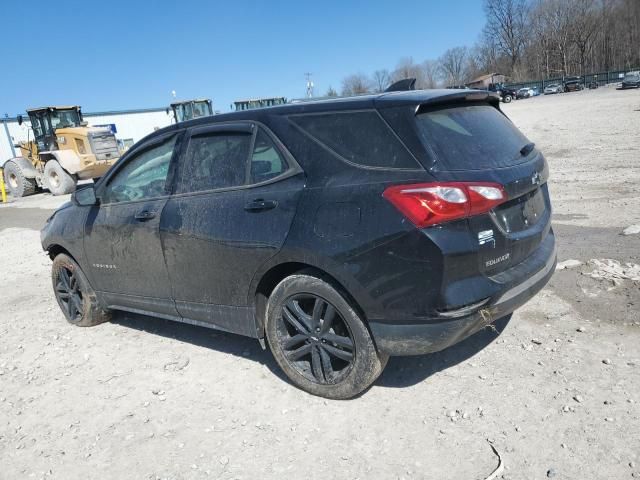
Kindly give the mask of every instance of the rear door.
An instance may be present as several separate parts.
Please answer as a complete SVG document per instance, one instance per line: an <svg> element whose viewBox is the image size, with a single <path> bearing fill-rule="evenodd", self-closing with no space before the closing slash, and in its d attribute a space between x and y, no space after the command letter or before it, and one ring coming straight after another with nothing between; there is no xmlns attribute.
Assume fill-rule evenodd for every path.
<svg viewBox="0 0 640 480"><path fill-rule="evenodd" d="M254 336L252 305L247 303L248 287L259 266L277 253L286 238L304 182L302 172L273 135L264 128L250 122L194 128L189 132L190 138L179 164L174 193L165 207L160 226L165 256L177 309L185 319L208 323L225 330Z"/></svg>

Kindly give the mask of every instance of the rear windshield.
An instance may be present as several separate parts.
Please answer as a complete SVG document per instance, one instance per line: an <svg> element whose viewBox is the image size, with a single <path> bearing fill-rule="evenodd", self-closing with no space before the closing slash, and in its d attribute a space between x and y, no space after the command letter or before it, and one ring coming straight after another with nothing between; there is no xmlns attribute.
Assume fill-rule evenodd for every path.
<svg viewBox="0 0 640 480"><path fill-rule="evenodd" d="M424 144L434 155L434 169L444 171L467 170L478 170L511 166L525 161L526 157L521 155L520 151L529 141L498 109L487 105L477 105L473 106L455 107L421 113L416 116L419 133Z"/></svg>

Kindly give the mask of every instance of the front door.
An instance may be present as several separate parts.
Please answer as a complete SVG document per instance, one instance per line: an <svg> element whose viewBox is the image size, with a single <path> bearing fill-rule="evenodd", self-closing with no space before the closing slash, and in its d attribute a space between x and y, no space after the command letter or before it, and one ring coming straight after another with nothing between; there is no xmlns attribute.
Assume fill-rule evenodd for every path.
<svg viewBox="0 0 640 480"><path fill-rule="evenodd" d="M301 171L276 143L275 139L263 129L251 124L204 127L192 132L184 157L180 159L175 192L164 209L160 227L166 261L177 309L181 315L187 319L208 323L225 330L254 336L253 306L247 303L248 287L259 266L278 252L286 238L304 182Z"/></svg>
<svg viewBox="0 0 640 480"><path fill-rule="evenodd" d="M114 174L110 175L105 185L100 185L98 192L100 204L89 212L85 228L84 246L95 289L100 292L110 307L134 311L151 311L171 317L178 317L171 295L171 288L160 241L159 226L162 212L168 200L167 178L177 136L173 134L156 139L132 152Z"/></svg>

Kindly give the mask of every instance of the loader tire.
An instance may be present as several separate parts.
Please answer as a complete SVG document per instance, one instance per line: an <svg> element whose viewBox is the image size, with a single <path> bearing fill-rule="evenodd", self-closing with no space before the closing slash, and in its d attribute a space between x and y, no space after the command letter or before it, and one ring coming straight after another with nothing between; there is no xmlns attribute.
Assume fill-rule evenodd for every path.
<svg viewBox="0 0 640 480"><path fill-rule="evenodd" d="M44 184L53 195L61 195L71 193L76 190L76 178L64 170L57 160L50 160L45 164L44 173Z"/></svg>
<svg viewBox="0 0 640 480"><path fill-rule="evenodd" d="M13 197L22 197L34 194L37 187L36 180L32 178L27 178L19 165L12 161L8 161L4 167L4 177L5 183Z"/></svg>

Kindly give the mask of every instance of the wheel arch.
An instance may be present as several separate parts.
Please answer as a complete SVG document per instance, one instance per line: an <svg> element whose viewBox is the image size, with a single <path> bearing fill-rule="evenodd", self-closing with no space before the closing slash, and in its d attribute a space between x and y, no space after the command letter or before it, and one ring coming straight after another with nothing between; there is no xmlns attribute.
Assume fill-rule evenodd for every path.
<svg viewBox="0 0 640 480"><path fill-rule="evenodd" d="M46 250L51 260L55 260L53 259L60 254L65 254L74 260L79 265L78 261L75 257L68 249L61 245L56 243L52 243L44 249Z"/></svg>
<svg viewBox="0 0 640 480"><path fill-rule="evenodd" d="M277 285L283 280L291 275L303 273L315 276L324 280L331 284L349 302L362 318L368 328L369 328L365 313L359 302L356 299L339 279L325 269L313 264L302 261L287 261L273 266L262 274L251 290L253 296L250 300L251 304L255 306L255 325L257 336L260 340L265 337L265 320L266 308L269 297Z"/></svg>

